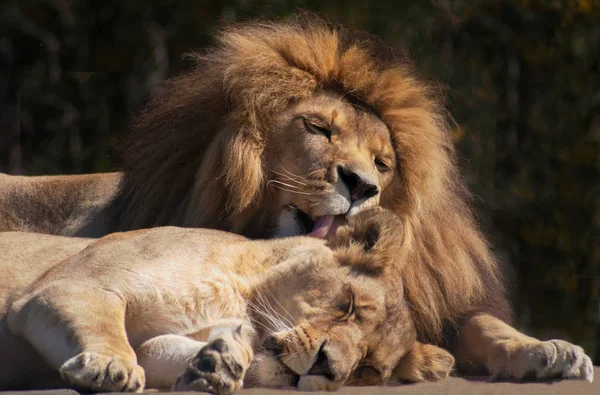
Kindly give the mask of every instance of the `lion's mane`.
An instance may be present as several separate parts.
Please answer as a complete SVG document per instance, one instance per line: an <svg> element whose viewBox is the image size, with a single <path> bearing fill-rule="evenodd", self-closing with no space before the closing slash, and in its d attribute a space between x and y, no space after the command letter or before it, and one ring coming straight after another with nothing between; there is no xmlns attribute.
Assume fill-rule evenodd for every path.
<svg viewBox="0 0 600 395"><path fill-rule="evenodd" d="M405 291L412 308L420 336L425 340L440 341L446 324L454 324L463 316L481 309L507 320L508 312L496 263L474 221L468 203L468 196L455 164L455 156L437 91L415 77L410 62L371 37L358 35L313 18L286 22L258 22L226 27L220 33L213 48L201 54L192 54L197 66L186 74L166 82L139 118L123 148L122 163L124 174L120 195L115 199L117 229L133 229L167 224L224 229L249 235L265 226L265 218L272 217L266 191L265 157L269 149L269 131L275 116L285 110L291 102L310 97L317 89L334 89L373 109L389 128L398 160L398 169L401 179L392 189L383 192L381 205L399 214L406 225Z"/></svg>

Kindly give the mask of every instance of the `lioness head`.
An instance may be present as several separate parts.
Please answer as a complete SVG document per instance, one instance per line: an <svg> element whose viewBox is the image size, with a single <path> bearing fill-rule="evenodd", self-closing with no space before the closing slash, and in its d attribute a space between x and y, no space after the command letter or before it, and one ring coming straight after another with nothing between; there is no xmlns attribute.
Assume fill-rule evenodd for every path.
<svg viewBox="0 0 600 395"><path fill-rule="evenodd" d="M399 273L402 256L394 253L401 241L402 227L400 221L378 208L353 216L348 225L341 227L328 244L332 249L328 255L299 256L292 261L281 264L283 269L275 274L255 293L252 308L264 351L258 354L245 380L247 384L276 387L297 385L301 390L335 390L348 381L355 385L383 383L389 378L399 361L415 344L416 334L408 307L404 300L402 281Z"/></svg>

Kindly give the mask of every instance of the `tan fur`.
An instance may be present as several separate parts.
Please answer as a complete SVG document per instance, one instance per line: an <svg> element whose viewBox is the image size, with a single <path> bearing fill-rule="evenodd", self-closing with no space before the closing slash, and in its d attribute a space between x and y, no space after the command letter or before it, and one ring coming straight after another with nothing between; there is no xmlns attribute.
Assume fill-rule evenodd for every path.
<svg viewBox="0 0 600 395"><path fill-rule="evenodd" d="M0 234L1 274L8 284L1 289L0 384L1 388L68 386L91 391L141 391L146 383L159 388L174 385L177 390L199 390L226 394L240 388L244 379L247 385L277 387L295 385L304 390L326 389L335 390L347 381L359 385L364 381L352 373L367 366L377 372L379 385L387 381L397 365L408 365L402 369L421 370L439 369L439 365L411 356L423 353L421 347L414 348L416 335L411 316L402 295L401 260L382 253L399 223L390 216L378 211L376 220L358 217L336 237L333 251L322 240L304 237L287 238L270 241L251 241L238 235L205 229L162 228L114 234L97 240L23 233ZM443 378L423 375L414 381ZM452 367L453 359L446 364L447 373ZM206 368L207 358L213 363L213 368ZM366 240L364 234L377 235ZM410 351L411 358L401 360Z"/></svg>
<svg viewBox="0 0 600 395"><path fill-rule="evenodd" d="M107 207L117 191L121 176L119 173L59 176L44 176L36 177L14 176L5 175L0 173L0 231L25 231L64 235L76 235L82 237L99 237L111 232L110 224L114 223Z"/></svg>
<svg viewBox="0 0 600 395"><path fill-rule="evenodd" d="M127 230L168 224L223 229L250 236L265 237L298 233L289 210L290 205L313 217L342 214L350 216L367 207L380 204L401 216L404 222L405 291L420 338L450 347L461 359L460 368L486 369L496 376L523 377L525 364L515 371L513 360L493 351L494 338L485 334L510 335L523 351L531 344L515 331L502 332L510 320L510 311L496 262L477 227L468 204L468 195L456 168L455 154L436 92L414 76L410 63L374 38L355 34L313 19L285 23L258 22L227 27L218 35L215 46L202 54L193 54L198 66L187 73L166 83L137 121L123 149L123 180L113 202L106 208L111 230ZM338 166L347 167L378 188L376 196L348 204L348 191L340 180ZM560 374L591 379L589 358L572 344L566 348L579 356ZM461 332L475 331L483 344L469 345ZM533 362L551 358L546 353L530 354ZM388 170L374 165L379 157L386 158ZM324 127L332 136L320 135L316 127ZM546 377L548 372L539 370L539 377ZM47 229L64 229L58 224Z"/></svg>

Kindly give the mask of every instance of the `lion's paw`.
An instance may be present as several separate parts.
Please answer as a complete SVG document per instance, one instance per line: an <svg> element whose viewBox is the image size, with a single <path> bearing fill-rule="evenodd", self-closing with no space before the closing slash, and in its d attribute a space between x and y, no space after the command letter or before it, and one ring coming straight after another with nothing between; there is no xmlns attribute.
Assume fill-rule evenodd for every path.
<svg viewBox="0 0 600 395"><path fill-rule="evenodd" d="M194 391L207 392L220 395L229 394L242 388L246 368L239 353L236 353L236 345L229 345L225 339L217 338L202 348L198 354L192 361L184 373L177 378L173 386L173 391Z"/></svg>
<svg viewBox="0 0 600 395"><path fill-rule="evenodd" d="M541 342L529 343L513 349L510 355L509 360L504 370L495 373L493 378L507 378L522 379L533 376L538 379L562 378L573 379L580 379L593 382L593 365L589 356L587 356L582 348L565 341L559 340L550 340Z"/></svg>
<svg viewBox="0 0 600 395"><path fill-rule="evenodd" d="M143 368L135 363L119 356L109 356L93 352L83 352L68 360L59 369L62 378L79 389L89 390L95 392L101 391L104 392L110 391L129 392L143 392L145 381L145 374Z"/></svg>

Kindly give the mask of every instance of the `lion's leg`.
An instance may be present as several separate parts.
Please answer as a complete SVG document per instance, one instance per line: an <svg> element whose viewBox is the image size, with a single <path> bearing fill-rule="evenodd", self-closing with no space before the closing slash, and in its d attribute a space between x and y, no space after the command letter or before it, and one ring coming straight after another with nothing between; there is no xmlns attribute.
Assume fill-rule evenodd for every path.
<svg viewBox="0 0 600 395"><path fill-rule="evenodd" d="M447 351L439 347L433 345L416 342L414 346L398 363L392 375L392 379L400 381L412 382L433 381L443 380L449 376L453 369L455 360L453 356Z"/></svg>
<svg viewBox="0 0 600 395"><path fill-rule="evenodd" d="M215 394L228 394L240 389L243 385L243 379L254 357L253 346L256 334L251 325L243 324L233 326L216 328L212 331L208 342L191 361L185 371L177 379L173 386L174 391L194 391L209 392Z"/></svg>
<svg viewBox="0 0 600 395"><path fill-rule="evenodd" d="M144 371L137 363L136 355L128 342L125 327L125 301L116 294L91 284L68 282L53 282L12 304L8 317L9 328L13 333L26 339L52 367L58 370L65 381L78 388L94 391L142 391L144 384Z"/></svg>
<svg viewBox="0 0 600 395"><path fill-rule="evenodd" d="M183 373L193 359L207 343L194 340L184 336L168 334L155 337L143 343L136 351L139 365L144 368L146 375L146 388L171 388L178 376Z"/></svg>
<svg viewBox="0 0 600 395"><path fill-rule="evenodd" d="M593 364L582 348L562 340L541 341L523 334L495 317L482 313L467 319L459 330L457 342L454 348L458 366L467 369L474 366L485 366L493 378L521 379L532 375L538 379L558 377L584 379L591 382L593 378Z"/></svg>

